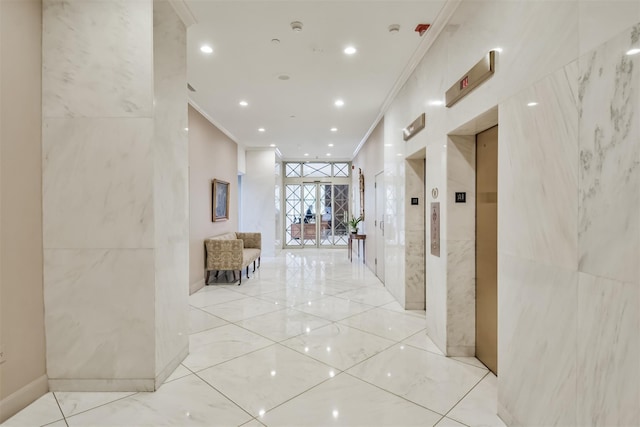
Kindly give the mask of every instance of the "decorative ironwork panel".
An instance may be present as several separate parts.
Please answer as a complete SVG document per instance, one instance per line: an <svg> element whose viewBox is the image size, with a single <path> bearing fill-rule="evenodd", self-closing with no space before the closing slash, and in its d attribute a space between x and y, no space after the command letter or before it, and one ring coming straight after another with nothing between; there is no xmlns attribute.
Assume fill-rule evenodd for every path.
<svg viewBox="0 0 640 427"><path fill-rule="evenodd" d="M285 186L285 227L286 231L285 242L286 245L295 246L301 245L301 241L300 236L302 224L301 206L302 200L302 186L289 184Z"/></svg>
<svg viewBox="0 0 640 427"><path fill-rule="evenodd" d="M303 177L331 177L331 163L303 163Z"/></svg>
<svg viewBox="0 0 640 427"><path fill-rule="evenodd" d="M348 163L334 163L333 168L333 176L338 177L349 177L349 171L350 171Z"/></svg>
<svg viewBox="0 0 640 427"><path fill-rule="evenodd" d="M304 184L304 202L305 214L302 229L303 245L308 246L316 245L316 184Z"/></svg>
<svg viewBox="0 0 640 427"><path fill-rule="evenodd" d="M346 245L348 242L348 237L349 193L349 185L333 185L333 233L334 238L333 241L334 245Z"/></svg>
<svg viewBox="0 0 640 427"><path fill-rule="evenodd" d="M302 165L301 163L286 163L285 172L285 176L290 178L301 177Z"/></svg>

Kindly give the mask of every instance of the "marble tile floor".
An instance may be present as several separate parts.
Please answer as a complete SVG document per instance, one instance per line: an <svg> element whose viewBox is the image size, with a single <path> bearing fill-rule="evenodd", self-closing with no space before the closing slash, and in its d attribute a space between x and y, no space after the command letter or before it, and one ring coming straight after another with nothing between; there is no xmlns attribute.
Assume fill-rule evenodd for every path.
<svg viewBox="0 0 640 427"><path fill-rule="evenodd" d="M360 263L350 263L344 250L305 250L284 251L275 258L263 258L261 268L240 286L221 284L210 285L190 296L190 354L155 393L101 393L62 392L48 393L7 421L2 426L128 426L401 426L505 426L496 414L497 378L475 358L446 358L425 334L425 311L404 311L369 269Z"/></svg>

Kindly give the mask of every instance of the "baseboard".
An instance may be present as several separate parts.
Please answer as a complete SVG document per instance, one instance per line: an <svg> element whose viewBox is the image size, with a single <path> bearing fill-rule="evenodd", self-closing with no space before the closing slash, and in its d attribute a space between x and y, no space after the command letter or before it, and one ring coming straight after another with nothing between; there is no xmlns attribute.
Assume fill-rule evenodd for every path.
<svg viewBox="0 0 640 427"><path fill-rule="evenodd" d="M449 357L471 357L475 356L475 346L447 346L447 350L446 355Z"/></svg>
<svg viewBox="0 0 640 427"><path fill-rule="evenodd" d="M193 294L204 287L205 286L205 282L204 277L191 284L190 282L189 289L189 295Z"/></svg>
<svg viewBox="0 0 640 427"><path fill-rule="evenodd" d="M0 423L2 423L29 405L49 391L48 384L48 380L46 375L42 375L36 379L0 401Z"/></svg>
<svg viewBox="0 0 640 427"><path fill-rule="evenodd" d="M164 382L175 370L186 357L189 353L189 345L187 341L185 348L181 350L177 356L171 361L167 365L157 376L155 380L155 385L156 391Z"/></svg>
<svg viewBox="0 0 640 427"><path fill-rule="evenodd" d="M49 391L82 392L151 392L155 390L155 381L153 377L146 379L48 379Z"/></svg>
<svg viewBox="0 0 640 427"><path fill-rule="evenodd" d="M498 412L497 414L500 419L508 426L517 425L516 422L515 418L498 402L497 406Z"/></svg>
<svg viewBox="0 0 640 427"><path fill-rule="evenodd" d="M405 310L425 310L425 303L424 301L422 302L406 302L405 305Z"/></svg>

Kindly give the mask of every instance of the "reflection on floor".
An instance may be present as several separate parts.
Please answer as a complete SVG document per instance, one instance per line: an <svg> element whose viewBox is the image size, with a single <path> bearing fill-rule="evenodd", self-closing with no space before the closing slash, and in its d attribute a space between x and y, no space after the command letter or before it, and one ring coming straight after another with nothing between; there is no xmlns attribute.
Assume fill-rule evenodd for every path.
<svg viewBox="0 0 640 427"><path fill-rule="evenodd" d="M210 285L190 297L190 354L156 393L93 393L63 392L49 393L3 424L9 426L265 426L505 426L496 415L496 377L474 358L446 358L425 334L425 312L405 312L372 273L361 263L348 263L345 250L306 250L285 251L276 258L263 258L261 268L241 285Z"/></svg>

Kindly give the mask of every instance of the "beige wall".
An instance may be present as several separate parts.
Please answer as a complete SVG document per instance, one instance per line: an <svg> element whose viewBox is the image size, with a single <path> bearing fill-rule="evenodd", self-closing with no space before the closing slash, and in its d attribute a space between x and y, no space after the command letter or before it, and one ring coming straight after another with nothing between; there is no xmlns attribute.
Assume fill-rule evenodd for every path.
<svg viewBox="0 0 640 427"><path fill-rule="evenodd" d="M237 144L230 139L191 106L189 106L188 120L189 124L189 161L190 165L189 180L190 215L190 293L204 286L204 263L205 257L203 240L207 237L231 231L238 231L238 188L237 184L238 164L238 153ZM214 178L229 182L230 189L229 221L211 222L211 183Z"/></svg>
<svg viewBox="0 0 640 427"><path fill-rule="evenodd" d="M383 162L384 146L384 119L382 119L375 128L356 156L353 160L352 181L352 194L356 195L354 214L359 216L360 208L360 204L358 174L360 168L365 176L365 214L364 227L361 226L361 232L368 234L365 241L366 249L366 264L375 273L376 241L374 219L375 221L375 175L383 171L384 166ZM378 260L379 263L384 260Z"/></svg>
<svg viewBox="0 0 640 427"><path fill-rule="evenodd" d="M0 365L0 422L46 391L43 288L42 251L41 97L41 2L36 0L7 1L3 0L0 4L0 182L2 204L0 210L1 247L0 288L0 345L6 356L6 362Z"/></svg>

